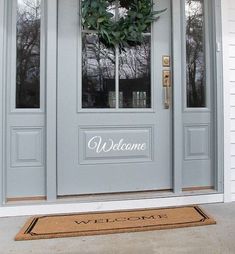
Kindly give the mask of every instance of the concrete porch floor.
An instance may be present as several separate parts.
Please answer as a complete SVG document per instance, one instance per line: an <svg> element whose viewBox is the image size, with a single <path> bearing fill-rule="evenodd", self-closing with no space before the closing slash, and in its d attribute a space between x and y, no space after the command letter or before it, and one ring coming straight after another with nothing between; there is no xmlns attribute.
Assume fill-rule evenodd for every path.
<svg viewBox="0 0 235 254"><path fill-rule="evenodd" d="M27 219L26 217L8 218L0 218L0 254L58 254L56 253L65 254L153 254L157 253L162 254L185 254L189 254L193 253L200 254L235 254L235 203L229 204L218 204L202 205L206 212L216 219L218 225L177 229L124 234L117 234L102 236L83 237L67 238L44 240L17 242L14 241L14 237L23 225Z"/></svg>

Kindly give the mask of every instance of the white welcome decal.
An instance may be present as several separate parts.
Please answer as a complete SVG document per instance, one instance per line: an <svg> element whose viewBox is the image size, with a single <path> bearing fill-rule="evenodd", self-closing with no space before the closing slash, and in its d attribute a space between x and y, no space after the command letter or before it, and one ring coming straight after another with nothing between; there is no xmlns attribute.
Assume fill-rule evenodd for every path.
<svg viewBox="0 0 235 254"><path fill-rule="evenodd" d="M88 148L95 151L95 152L99 154L99 153L103 152L107 153L113 151L121 151L119 152L126 151L144 151L148 148L147 147L146 143L126 143L124 139L120 139L118 142L114 142L114 140L112 139L108 139L105 143L103 140L101 136L95 136L89 140L88 144Z"/></svg>

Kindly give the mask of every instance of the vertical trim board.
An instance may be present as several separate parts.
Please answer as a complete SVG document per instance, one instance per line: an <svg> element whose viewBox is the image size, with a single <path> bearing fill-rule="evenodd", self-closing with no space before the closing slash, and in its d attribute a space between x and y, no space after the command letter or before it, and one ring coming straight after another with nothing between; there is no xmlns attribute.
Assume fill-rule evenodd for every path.
<svg viewBox="0 0 235 254"><path fill-rule="evenodd" d="M4 0L0 0L0 206L2 206L4 202L5 189L4 174L4 149L5 145L4 138L5 125L4 127L5 111L5 98L4 94L5 90L4 88L5 72L5 62L6 58L5 53L6 52L5 47L6 33L5 35L6 27L6 14L5 16L6 8L6 1Z"/></svg>
<svg viewBox="0 0 235 254"><path fill-rule="evenodd" d="M57 0L47 0L46 11L47 32L46 63L46 126L46 167L47 177L46 181L47 191L47 201L55 201L57 197L57 170L56 166L57 160L57 151L56 147L57 133L57 95Z"/></svg>
<svg viewBox="0 0 235 254"><path fill-rule="evenodd" d="M224 138L224 118L223 120L224 114L224 98L223 94L224 90L223 75L223 64L222 41L222 35L223 37L222 28L222 15L221 11L222 7L221 4L221 0L215 0L213 5L214 21L213 19L215 37L214 38L214 55L215 61L214 72L215 72L213 81L216 85L216 94L215 92L216 104L213 106L216 108L215 123L216 121L215 135L217 136L216 145L216 156L215 167L217 167L217 171L216 178L217 188L219 192L224 192L224 175L225 171L224 164L224 151L225 147Z"/></svg>
<svg viewBox="0 0 235 254"><path fill-rule="evenodd" d="M181 7L182 1L180 0L172 0L172 34L173 32L172 41L172 49L173 58L172 56L173 64L173 91L174 95L173 108L173 117L174 121L173 128L173 180L174 192L180 194L182 191L182 167L183 167L182 163L183 155L182 149L178 149L179 147L183 147L183 135L182 128L183 130L182 121L182 109L183 107L181 98L182 94L182 71L180 63L182 62L182 55L181 48L182 42L181 25L182 27L181 21L181 17L179 14L182 10L182 5Z"/></svg>
<svg viewBox="0 0 235 254"><path fill-rule="evenodd" d="M229 61L230 53L230 47L231 43L229 29L229 9L234 7L234 1L226 0L221 0L222 20L222 28L223 50L223 91L224 103L223 107L224 113L224 136L223 134L224 142L224 198L225 202L229 202L233 199L231 191L232 186L231 177L231 167L232 163L231 150L231 145L233 135L231 131L232 125L230 109L231 111L231 98L230 94L233 89L233 84L231 80Z"/></svg>

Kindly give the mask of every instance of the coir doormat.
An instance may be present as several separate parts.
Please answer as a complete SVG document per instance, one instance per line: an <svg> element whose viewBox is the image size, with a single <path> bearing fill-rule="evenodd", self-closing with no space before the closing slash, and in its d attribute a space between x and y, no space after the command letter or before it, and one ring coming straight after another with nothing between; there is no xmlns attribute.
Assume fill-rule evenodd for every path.
<svg viewBox="0 0 235 254"><path fill-rule="evenodd" d="M15 240L27 240L42 239L66 237L85 236L116 233L145 231L163 229L167 229L198 226L214 224L217 223L201 209L197 206L187 206L185 207L155 209L133 210L126 211L103 212L63 215L54 215L35 217L31 218L17 235Z"/></svg>

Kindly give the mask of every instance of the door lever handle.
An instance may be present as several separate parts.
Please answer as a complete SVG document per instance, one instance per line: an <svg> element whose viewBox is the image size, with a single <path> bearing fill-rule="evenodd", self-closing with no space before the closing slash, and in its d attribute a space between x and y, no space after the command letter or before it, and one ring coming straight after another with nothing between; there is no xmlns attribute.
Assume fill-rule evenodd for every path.
<svg viewBox="0 0 235 254"><path fill-rule="evenodd" d="M170 71L168 70L164 70L163 73L163 80L164 96L164 105L165 109L169 109L170 107L170 92L171 82L171 78Z"/></svg>
<svg viewBox="0 0 235 254"><path fill-rule="evenodd" d="M165 96L164 99L164 103L165 109L169 109L170 108L170 104L169 91L169 87L164 87L164 92Z"/></svg>

